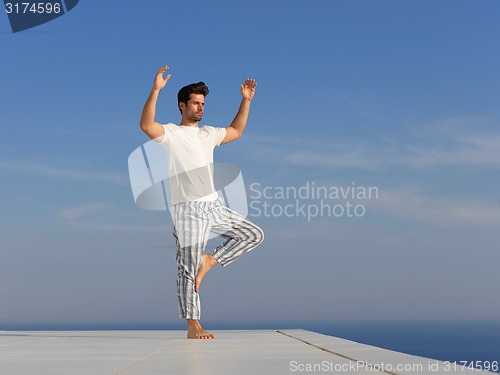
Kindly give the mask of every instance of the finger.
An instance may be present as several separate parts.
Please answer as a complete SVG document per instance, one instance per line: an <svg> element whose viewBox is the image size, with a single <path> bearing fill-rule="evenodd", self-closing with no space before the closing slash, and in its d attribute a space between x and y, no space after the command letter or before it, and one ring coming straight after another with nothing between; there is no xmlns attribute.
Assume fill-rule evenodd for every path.
<svg viewBox="0 0 500 375"><path fill-rule="evenodd" d="M170 79L171 75L172 74L167 74L167 75L164 80L165 82L165 83Z"/></svg>
<svg viewBox="0 0 500 375"><path fill-rule="evenodd" d="M162 67L158 70L157 74L161 74L170 68L166 65Z"/></svg>
<svg viewBox="0 0 500 375"><path fill-rule="evenodd" d="M254 79L250 78L247 78L245 81L244 85L250 87L250 88L254 88L256 87L256 83Z"/></svg>

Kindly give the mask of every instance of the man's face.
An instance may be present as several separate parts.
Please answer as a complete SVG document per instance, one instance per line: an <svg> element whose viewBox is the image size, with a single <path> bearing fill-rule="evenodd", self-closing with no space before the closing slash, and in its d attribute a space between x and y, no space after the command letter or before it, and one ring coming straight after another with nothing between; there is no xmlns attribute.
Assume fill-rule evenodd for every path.
<svg viewBox="0 0 500 375"><path fill-rule="evenodd" d="M201 94L190 94L190 98L187 104L181 103L181 108L183 111L183 116L186 120L191 121L200 121L203 115L205 103L204 100L204 96Z"/></svg>

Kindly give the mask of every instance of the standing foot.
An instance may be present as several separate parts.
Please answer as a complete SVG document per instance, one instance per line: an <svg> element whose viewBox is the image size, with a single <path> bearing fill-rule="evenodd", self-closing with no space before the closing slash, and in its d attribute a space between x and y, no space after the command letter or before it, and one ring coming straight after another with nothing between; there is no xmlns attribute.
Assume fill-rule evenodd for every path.
<svg viewBox="0 0 500 375"><path fill-rule="evenodd" d="M208 272L212 268L217 264L217 260L210 254L203 254L201 264L195 278L195 292L198 293L201 282Z"/></svg>
<svg viewBox="0 0 500 375"><path fill-rule="evenodd" d="M194 320L188 319L187 321L188 325L188 329L187 336L188 339L214 339L217 337L216 336L209 332L204 330L198 320Z"/></svg>

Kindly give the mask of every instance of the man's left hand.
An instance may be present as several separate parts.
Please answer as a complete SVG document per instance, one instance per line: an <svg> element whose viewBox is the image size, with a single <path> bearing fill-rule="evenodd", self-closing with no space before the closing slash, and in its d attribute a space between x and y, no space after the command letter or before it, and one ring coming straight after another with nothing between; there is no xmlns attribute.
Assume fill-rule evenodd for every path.
<svg viewBox="0 0 500 375"><path fill-rule="evenodd" d="M252 100L253 97L255 93L255 91L257 84L254 79L248 78L247 78L244 83L245 84L240 85L241 89L241 92L243 99Z"/></svg>

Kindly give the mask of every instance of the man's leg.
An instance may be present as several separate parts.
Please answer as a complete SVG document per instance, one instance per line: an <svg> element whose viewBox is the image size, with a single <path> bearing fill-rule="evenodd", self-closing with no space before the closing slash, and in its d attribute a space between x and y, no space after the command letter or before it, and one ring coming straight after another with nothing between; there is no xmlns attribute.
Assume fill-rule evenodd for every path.
<svg viewBox="0 0 500 375"><path fill-rule="evenodd" d="M264 235L263 230L243 216L223 205L216 210L217 215L212 226L212 231L221 235L226 241L215 249L213 253L214 258L223 266L226 266L257 246L263 241Z"/></svg>
<svg viewBox="0 0 500 375"><path fill-rule="evenodd" d="M187 320L188 326L188 338L197 338L202 339L211 338L215 338L215 336L203 330L199 322L201 312L199 295L195 289L195 278L202 262L202 254L205 247L210 229L208 219L204 213L204 202L187 202L176 205L174 219L174 229L173 234L176 239L177 249L176 259L178 268L177 285L180 317Z"/></svg>
<svg viewBox="0 0 500 375"><path fill-rule="evenodd" d="M218 262L217 261L213 256L212 254L203 254L202 257L201 263L195 278L195 290L198 294L201 282L210 269L214 267Z"/></svg>
<svg viewBox="0 0 500 375"><path fill-rule="evenodd" d="M210 219L213 223L211 231L219 235L225 239L224 243L216 248L212 254L203 254L202 265L196 276L196 290L199 290L199 286L202 280L208 272L215 264L219 263L223 266L226 266L247 252L259 245L264 240L264 233L259 227L238 213L224 206L221 199L215 202L215 209L210 212Z"/></svg>

